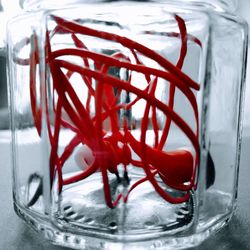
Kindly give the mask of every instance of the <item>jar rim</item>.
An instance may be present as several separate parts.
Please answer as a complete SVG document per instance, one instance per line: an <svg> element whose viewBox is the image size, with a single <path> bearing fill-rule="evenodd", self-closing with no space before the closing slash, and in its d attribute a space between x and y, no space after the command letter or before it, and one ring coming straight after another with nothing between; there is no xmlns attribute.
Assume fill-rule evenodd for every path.
<svg viewBox="0 0 250 250"><path fill-rule="evenodd" d="M176 4L180 3L184 3L185 5L200 6L206 6L214 8L212 9L221 10L231 11L233 12L237 9L238 5L238 0L173 0L138 0L136 1L138 2L142 2L163 3L171 3L175 2ZM30 11L28 10L47 9L52 9L56 8L65 7L65 5L70 5L74 4L87 3L89 4L89 0L60 0L62 1L54 0L19 0L20 6L25 10ZM103 3L107 2L106 0L92 0L91 3ZM137 0L112 0L108 2L127 1L135 1Z"/></svg>

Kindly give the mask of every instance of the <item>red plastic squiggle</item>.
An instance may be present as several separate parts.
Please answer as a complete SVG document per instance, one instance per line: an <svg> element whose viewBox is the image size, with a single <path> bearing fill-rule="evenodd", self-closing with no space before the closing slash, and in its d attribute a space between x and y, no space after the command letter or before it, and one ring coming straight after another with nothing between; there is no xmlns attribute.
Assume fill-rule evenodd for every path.
<svg viewBox="0 0 250 250"><path fill-rule="evenodd" d="M93 29L79 24L75 21L69 21L57 16L52 17L58 26L52 31L47 33L46 46L46 63L52 76L53 92L52 105L55 114L53 132L51 126L52 121L49 115L49 100L46 96L46 118L51 147L50 159L51 181L57 179L59 192L63 191L63 187L83 180L98 171L101 172L106 203L111 208L115 208L121 199L126 203L131 192L144 182L149 181L157 192L165 200L172 203L180 203L188 200L190 196L190 190L195 187L195 183L200 150L198 133L199 129L199 123L198 108L194 91L199 91L201 86L181 71L188 49L187 44L188 40L196 43L202 50L202 44L197 38L187 33L185 21L178 15L174 16L180 32L164 32L164 36L179 38L181 43L180 53L177 65L172 64L165 58L151 49L131 39L111 33ZM30 86L31 106L35 126L40 136L41 126L41 112L37 104L37 97L35 93L36 69L38 62L37 46L34 46L29 59L14 58L16 62L22 65L30 65ZM134 60L119 52L108 55L90 51L77 34L118 43L130 51ZM63 177L63 167L78 145L85 145L91 150L93 157L93 162L86 161L84 154L82 158L86 166L82 171L67 178ZM195 132L174 110L174 100L176 88L184 94L193 109L196 127ZM190 141L195 152L194 156L188 149L180 149L172 151L166 151L167 140L172 122L183 132ZM133 127L126 117L119 118L118 114L122 111L130 111L142 99L146 103L141 107L143 112L140 128L140 137L138 141L133 134ZM126 194L119 193L116 198L112 197L110 189L109 173L115 174L120 182L118 165L122 165L124 169L124 175L127 179L128 190ZM70 34L75 48L52 50L50 42L54 36L61 33ZM72 86L71 79L74 74L80 75L84 86L87 91L87 97L83 103ZM160 101L156 96L156 90L160 78L169 83L169 94L168 105L164 100ZM70 130L74 135L61 154L58 153L60 132L64 128ZM144 169L145 175L130 186L128 166ZM125 69L128 74L127 79L123 80L110 75L109 71L112 67L118 69ZM144 75L147 85L143 89L134 81L132 75L136 72ZM149 67L141 62L140 56L154 60L162 69ZM153 145L147 145L147 131L151 123L154 136ZM119 103L122 93L131 93L135 98L125 103ZM156 116L158 111L164 114L166 120L164 125L161 129ZM80 58L82 62L81 66L66 60L67 56ZM182 196L176 197L167 191L167 186L182 192ZM156 175L167 185L165 189L158 183ZM91 115L91 103L92 99L94 103L94 113ZM24 44L35 42L33 38ZM65 113L68 119L62 118ZM90 65L90 59L93 63L94 67ZM153 33L149 31L145 34ZM137 159L133 159L136 154Z"/></svg>

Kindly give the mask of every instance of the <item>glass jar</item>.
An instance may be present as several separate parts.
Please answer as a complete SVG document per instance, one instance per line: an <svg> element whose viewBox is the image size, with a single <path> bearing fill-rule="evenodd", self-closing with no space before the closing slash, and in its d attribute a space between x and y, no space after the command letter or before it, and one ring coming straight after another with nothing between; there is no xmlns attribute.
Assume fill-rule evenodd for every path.
<svg viewBox="0 0 250 250"><path fill-rule="evenodd" d="M80 249L148 249L167 248L180 249L197 245L228 222L236 207L242 121L241 110L244 88L247 39L247 24L233 13L235 1L202 1L101 1L82 1L24 1L23 5L27 10L9 23L8 44L14 178L14 207L20 217L54 243Z"/></svg>

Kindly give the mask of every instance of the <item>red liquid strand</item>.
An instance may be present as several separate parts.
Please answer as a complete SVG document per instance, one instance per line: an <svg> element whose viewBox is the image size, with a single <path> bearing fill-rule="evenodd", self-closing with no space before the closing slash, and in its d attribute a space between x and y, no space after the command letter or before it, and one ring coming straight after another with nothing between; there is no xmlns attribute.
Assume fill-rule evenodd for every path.
<svg viewBox="0 0 250 250"><path fill-rule="evenodd" d="M133 40L115 34L86 27L74 21L70 21L56 16L52 17L57 25L55 29L46 33L46 64L52 79L52 96L51 101L46 94L46 120L51 147L50 158L50 165L51 183L57 180L59 193L63 191L63 187L83 180L97 172L101 173L106 203L110 208L115 208L120 200L127 201L132 191L145 182L150 182L158 194L166 201L174 204L187 201L190 197L190 191L197 186L195 182L200 150L198 134L199 128L198 108L194 92L199 90L201 86L181 71L188 51L187 41L193 42L202 49L202 44L197 38L187 33L185 21L179 15L173 15L180 32L165 32L160 34L150 31L144 33L148 34L179 38L181 43L179 58L175 66L164 57L147 47ZM32 48L29 59L14 58L15 62L22 65L30 65L30 90L31 106L35 127L41 136L41 109L37 103L36 86L38 55L38 47L35 35L30 38L18 43L17 51L30 43ZM120 52L112 53L108 55L89 50L82 37L90 37L119 44L132 53L129 57ZM196 127L194 132L184 119L174 111L175 93L177 88L189 102L193 110ZM174 123L190 141L194 151L194 156L189 149L179 149L172 151L166 151L167 141L172 123ZM85 147L85 151L80 156L80 164L84 165L83 170L67 178L63 177L63 168L68 160L79 147ZM140 138L133 136L133 121L125 116L119 119L118 115L129 111L141 101L146 101L141 106L142 117L140 127ZM117 182L121 181L118 169L119 164L124 170L124 178L127 182L128 188L126 194L121 193L113 200L110 189L109 175L114 174L117 178ZM58 34L66 34L71 36L73 47L61 49L52 50L52 39ZM169 86L169 93L168 100L160 100L156 98L156 91L159 84L159 79L163 79ZM75 75L79 75L81 79L77 84L84 87L87 93L84 104L74 88L71 80ZM58 148L62 129L66 129L74 135L60 154ZM128 172L131 167L143 169L146 174L130 186ZM147 84L145 88L134 84L132 73L142 74ZM108 71L115 69L126 69L127 76L124 80L111 75ZM160 69L153 68L143 64L142 57L152 60L159 65ZM125 103L119 103L122 93L130 93L134 98ZM153 145L147 145L148 126L152 126L153 136ZM157 118L157 112L162 112L166 120L162 129ZM167 186L181 192L180 196L176 197L167 191ZM65 59L76 57L82 62L81 66ZM166 185L165 189L158 181L159 177ZM55 113L51 119L51 111ZM87 154L87 148L91 153Z"/></svg>

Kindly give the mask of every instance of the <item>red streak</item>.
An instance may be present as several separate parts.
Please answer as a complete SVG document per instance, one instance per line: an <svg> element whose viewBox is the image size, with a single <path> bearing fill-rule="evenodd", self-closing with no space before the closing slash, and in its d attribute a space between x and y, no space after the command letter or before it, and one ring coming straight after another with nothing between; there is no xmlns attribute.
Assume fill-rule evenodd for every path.
<svg viewBox="0 0 250 250"><path fill-rule="evenodd" d="M169 71L181 79L185 82L191 85L194 89L199 90L199 85L181 71L174 65L159 54L152 50L128 38L117 35L112 33L101 31L95 30L85 26L83 26L75 22L66 20L60 17L54 16L55 21L59 24L58 25L67 30L73 33L78 33L94 37L96 37L111 41L117 42L124 46L125 47L132 49L134 49L146 56L147 56L152 59L159 63L162 67Z"/></svg>
<svg viewBox="0 0 250 250"><path fill-rule="evenodd" d="M180 38L181 46L177 65L173 64L155 51L131 39L111 33L93 29L79 24L75 21L69 21L57 16L52 16L58 25L52 32L47 32L46 49L46 62L49 67L53 82L53 91L52 106L55 113L54 130L52 134L48 97L45 101L46 107L46 119L51 147L50 160L50 168L51 182L58 176L58 192L62 191L64 186L86 179L97 171L101 172L106 203L111 208L115 208L120 200L127 202L130 193L145 181L149 181L160 196L167 201L174 204L187 201L190 196L190 190L195 187L194 183L198 166L200 150L198 134L199 128L198 108L194 91L199 91L200 86L187 75L182 70L188 48L187 41L192 41L202 48L200 40L187 33L185 21L181 17L174 15L180 32L158 32L147 31L146 34L154 34L163 36ZM17 51L30 42L34 46L29 59L14 58L17 63L30 66L30 90L31 108L35 126L40 136L41 130L41 108L37 106L36 83L36 68L38 63L38 51L36 37L22 41L17 45ZM112 197L110 189L108 172L119 177L118 168L119 163L124 166L124 174L129 175L127 165L142 168L145 173L143 177L130 186L126 195L118 194L116 198ZM90 165L87 161L87 167L79 173L63 179L63 167L74 151L81 144L87 146L92 152L94 160ZM82 40L80 40L76 34L107 40L121 45L130 51L134 59L134 63L126 56L120 52L110 55L106 55L89 50ZM172 121L183 132L190 141L195 151L194 157L189 150L165 151ZM127 119L119 121L117 112L132 110L139 100L143 100L147 103L141 108L143 116L140 129L140 140L135 139ZM196 131L193 131L183 118L174 111L175 94L176 88L182 92L189 102L193 109L196 126ZM70 34L75 48L68 48L52 51L50 43L52 37L64 33ZM87 86L87 97L84 103L78 96L71 83L72 74L80 74L83 86ZM159 78L165 80L169 88L168 105L155 97ZM74 135L64 149L61 155L58 155L61 128L69 129ZM143 90L132 82L132 72L136 72L144 75L147 85ZM111 67L119 69L124 68L128 73L127 81L108 75ZM158 175L167 186L183 192L182 196L174 197L157 182L156 175ZM141 62L139 55L153 60L160 65L163 69L149 67ZM120 95L125 91L132 94L136 97L128 103L119 103ZM61 59L62 56L76 56L82 59L82 66ZM154 145L148 146L147 141L147 132L151 121L154 137ZM162 112L166 118L163 129L160 128L157 117L157 111ZM90 111L91 99L94 101L94 115ZM94 62L95 69L91 69L90 60ZM138 156L139 160L132 159L133 153ZM62 117L65 112L69 120ZM110 129L106 129L108 120ZM61 68L67 69L65 74ZM161 129L162 135L158 136Z"/></svg>

